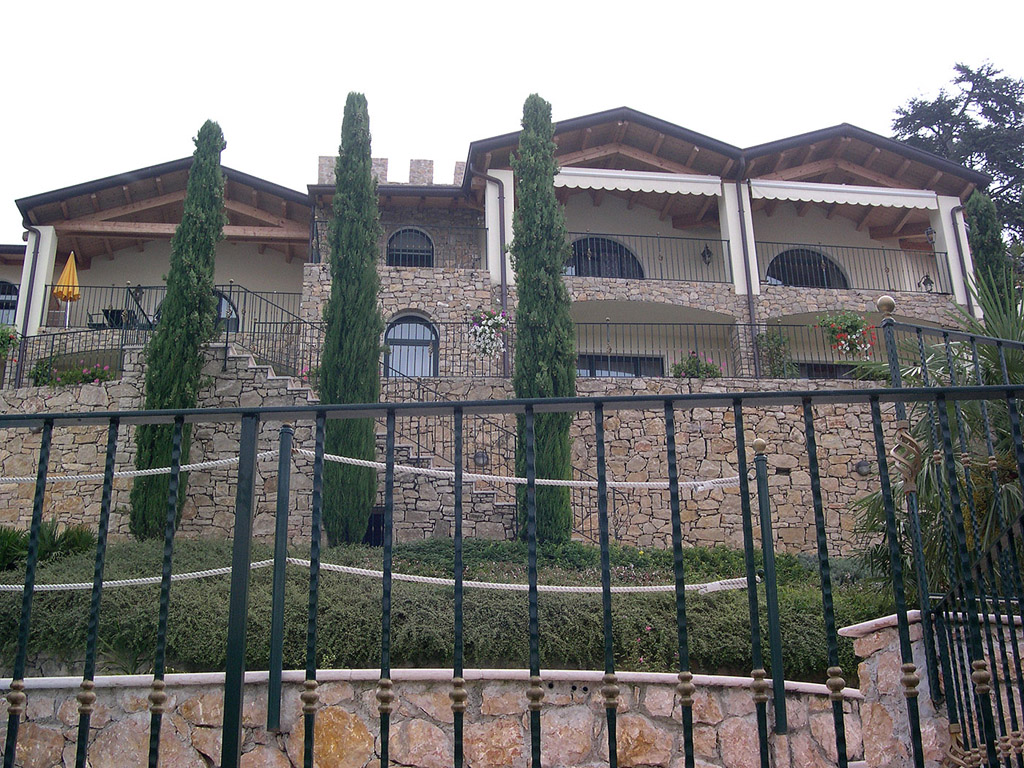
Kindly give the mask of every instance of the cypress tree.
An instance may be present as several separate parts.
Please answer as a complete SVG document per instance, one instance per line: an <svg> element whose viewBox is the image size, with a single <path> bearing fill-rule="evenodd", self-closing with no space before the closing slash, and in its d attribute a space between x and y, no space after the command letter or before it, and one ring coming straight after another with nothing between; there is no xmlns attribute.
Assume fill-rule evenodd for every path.
<svg viewBox="0 0 1024 768"><path fill-rule="evenodd" d="M534 93L525 101L519 147L511 162L515 175L514 239L510 247L518 290L516 342L513 382L516 397L524 398L573 396L575 392L576 358L574 330L569 310L569 296L563 281L564 264L570 255L563 209L555 197L554 177L557 172L551 105ZM568 412L535 415L536 477L556 479L571 479L571 445L569 434L572 417ZM539 541L569 541L573 524L569 488L537 487L537 532ZM520 416L516 465L519 476L525 475L525 420ZM519 485L520 519L525 529L525 491Z"/></svg>
<svg viewBox="0 0 1024 768"><path fill-rule="evenodd" d="M968 238L974 265L975 273L979 278L1001 275L1010 265L1005 244L1003 240L1001 224L994 202L985 194L975 191L968 200L965 209L969 230Z"/></svg>
<svg viewBox="0 0 1024 768"><path fill-rule="evenodd" d="M331 291L325 312L326 332L319 377L322 403L376 403L380 394L379 362L383 322L378 303L380 285L376 262L380 229L376 185L371 170L369 119L365 95L350 92L345 105L339 154L336 164L336 185L330 234ZM330 544L363 541L377 493L377 478L374 470L329 462L324 469L324 525ZM375 453L375 431L373 419L328 421L325 444L326 452L373 461Z"/></svg>
<svg viewBox="0 0 1024 768"><path fill-rule="evenodd" d="M161 318L146 349L145 409L180 409L196 407L204 361L203 346L213 337L216 318L216 301L214 295L214 265L216 244L222 239L224 183L219 160L225 143L219 124L207 120L194 140L196 148L188 179L182 219L172 239L166 297L161 307ZM162 536L166 517L168 475L135 478L131 494L130 530L135 537L142 539ZM172 425L141 425L136 432L136 468L141 469L170 466ZM189 452L190 425L184 425L181 464L187 463ZM178 498L183 502L187 476L182 475Z"/></svg>

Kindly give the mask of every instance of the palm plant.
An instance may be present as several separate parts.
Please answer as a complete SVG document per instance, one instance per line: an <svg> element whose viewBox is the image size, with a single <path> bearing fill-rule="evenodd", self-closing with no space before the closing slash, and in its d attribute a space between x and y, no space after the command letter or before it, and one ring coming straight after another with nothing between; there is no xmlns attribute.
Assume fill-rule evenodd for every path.
<svg viewBox="0 0 1024 768"><path fill-rule="evenodd" d="M1024 383L1024 304L1010 274L980 279L974 294L984 316L979 320L961 309L957 319L964 333L1019 343L1016 347L949 336L928 344L929 334L902 342L899 349L903 386L991 385ZM951 429L960 514L969 553L985 552L996 541L1006 521L1017 516L1024 507L1013 444L1008 402L1004 397L987 400L968 400L948 403L946 415ZM925 568L931 590L945 590L955 581L959 566L953 527L949 481L943 461L944 452L934 403L914 403L908 412L911 434L921 447L925 459L913 479L917 494ZM886 580L891 579L891 565L885 537L885 514L880 490L855 501L857 529L861 536L860 558L872 573ZM890 476L908 593L916 591L907 506L907 480L894 471Z"/></svg>

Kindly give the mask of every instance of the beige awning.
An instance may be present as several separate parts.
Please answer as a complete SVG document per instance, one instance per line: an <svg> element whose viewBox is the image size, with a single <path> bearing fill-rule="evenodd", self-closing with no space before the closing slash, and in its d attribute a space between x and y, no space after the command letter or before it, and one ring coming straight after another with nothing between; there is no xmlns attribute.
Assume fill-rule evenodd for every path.
<svg viewBox="0 0 1024 768"><path fill-rule="evenodd" d="M927 191L846 185L838 185L780 181L752 180L749 185L753 199L765 199L827 203L919 209L938 210L936 193Z"/></svg>
<svg viewBox="0 0 1024 768"><path fill-rule="evenodd" d="M721 178L713 176L687 175L667 173L577 168L562 168L553 181L556 187L583 189L596 189L641 192L715 196L721 195Z"/></svg>

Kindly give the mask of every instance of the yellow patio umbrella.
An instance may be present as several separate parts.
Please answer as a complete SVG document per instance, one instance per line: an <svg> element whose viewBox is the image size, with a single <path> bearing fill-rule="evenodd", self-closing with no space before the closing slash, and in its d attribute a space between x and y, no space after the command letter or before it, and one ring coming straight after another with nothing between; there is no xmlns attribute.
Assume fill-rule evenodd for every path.
<svg viewBox="0 0 1024 768"><path fill-rule="evenodd" d="M72 251L60 276L53 290L53 294L57 299L66 303L65 310L65 327L69 326L70 303L77 301L81 298L81 292L77 272L75 256Z"/></svg>

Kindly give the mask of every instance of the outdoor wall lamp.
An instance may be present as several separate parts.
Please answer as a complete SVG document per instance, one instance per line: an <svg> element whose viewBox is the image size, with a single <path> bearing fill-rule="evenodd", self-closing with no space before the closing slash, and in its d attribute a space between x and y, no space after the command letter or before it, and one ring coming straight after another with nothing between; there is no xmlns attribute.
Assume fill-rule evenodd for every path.
<svg viewBox="0 0 1024 768"><path fill-rule="evenodd" d="M865 460L861 460L856 464L854 468L857 474L864 477L870 475L871 469L871 465L869 461Z"/></svg>
<svg viewBox="0 0 1024 768"><path fill-rule="evenodd" d="M934 282L929 274L925 274L921 280L917 284L919 288L923 288L924 291L930 293L934 290Z"/></svg>
<svg viewBox="0 0 1024 768"><path fill-rule="evenodd" d="M936 232L933 227L929 226L924 232L925 236L930 244L934 245L936 241Z"/></svg>
<svg viewBox="0 0 1024 768"><path fill-rule="evenodd" d="M474 454L473 460L476 467L485 467L489 464L489 459L486 451L482 450L477 450Z"/></svg>
<svg viewBox="0 0 1024 768"><path fill-rule="evenodd" d="M703 262L706 266L709 266L712 260L713 256L712 252L707 244L705 244L701 252L701 258Z"/></svg>

